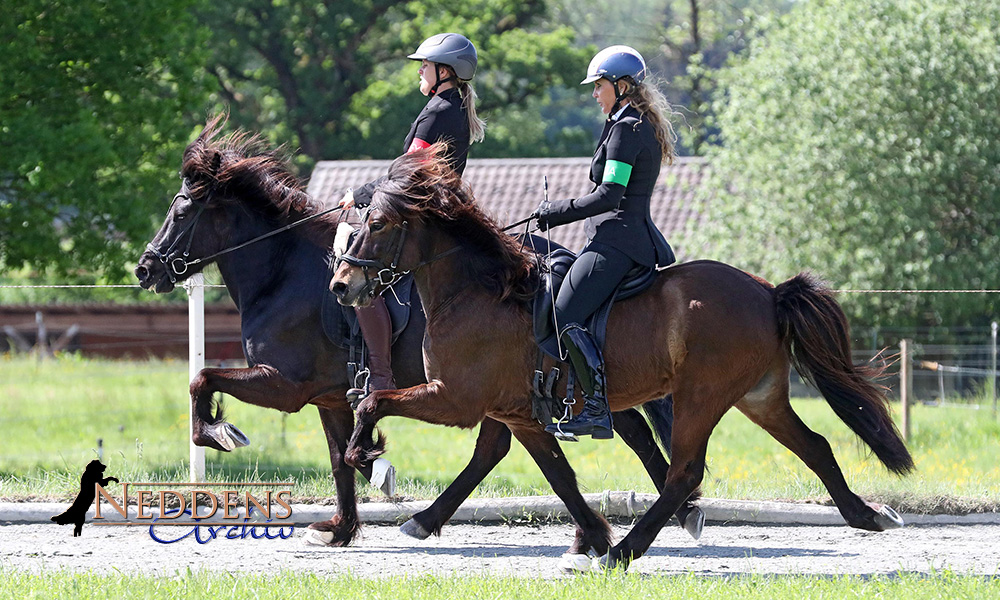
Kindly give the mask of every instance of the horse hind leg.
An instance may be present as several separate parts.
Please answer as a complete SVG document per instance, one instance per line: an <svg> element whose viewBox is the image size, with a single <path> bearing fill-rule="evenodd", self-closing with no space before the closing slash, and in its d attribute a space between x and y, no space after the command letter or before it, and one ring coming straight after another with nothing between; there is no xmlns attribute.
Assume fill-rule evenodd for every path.
<svg viewBox="0 0 1000 600"><path fill-rule="evenodd" d="M823 436L809 429L794 411L789 403L788 376L786 372L769 373L762 382L736 405L739 410L802 460L819 478L825 486L846 522L852 527L873 531L881 531L902 526L904 522L891 507L866 502L851 491L828 442Z"/></svg>
<svg viewBox="0 0 1000 600"><path fill-rule="evenodd" d="M345 463L344 456L348 437L353 427L353 415L349 410L339 411L319 409L330 448L331 459L337 499L337 512L328 520L309 524L302 542L309 545L334 546L347 546L357 537L361 525L357 510L355 487L355 470Z"/></svg>

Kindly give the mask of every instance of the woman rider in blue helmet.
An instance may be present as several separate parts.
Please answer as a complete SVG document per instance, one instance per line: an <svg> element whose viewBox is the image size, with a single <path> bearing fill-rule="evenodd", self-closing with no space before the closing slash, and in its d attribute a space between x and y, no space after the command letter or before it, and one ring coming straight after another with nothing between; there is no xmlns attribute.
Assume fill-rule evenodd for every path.
<svg viewBox="0 0 1000 600"><path fill-rule="evenodd" d="M644 85L646 66L640 54L631 47L618 45L606 48L593 57L583 84L594 84L593 95L607 118L591 166L590 178L595 184L594 190L583 197L541 204L536 212L539 228L543 230L584 219L588 242L570 268L555 300L555 314L560 340L581 383L585 400L583 410L566 423L549 425L546 429L603 439L613 438L602 349L584 325L587 319L615 290L627 272L637 264L649 267L669 265L675 261L674 253L650 217L650 199L663 162L672 163L674 132L668 120L670 106L655 87Z"/></svg>
<svg viewBox="0 0 1000 600"><path fill-rule="evenodd" d="M476 71L478 60L476 48L465 36L454 33L441 33L427 39L407 58L422 62L418 71L420 92L430 98L411 126L403 146L405 154L420 150L440 141L448 143L448 160L451 167L460 174L464 173L470 144L483 140L485 123L476 113L475 102L477 96L470 83ZM391 343L392 325L383 297L377 296L367 308L356 308L359 325L369 352L369 375L368 386L370 390L396 389L391 367ZM371 202L373 194L383 177L354 190L349 189L339 204L343 207L365 207ZM348 391L348 399L355 403L366 394L361 388ZM336 247L346 248L346 238L352 230L346 229L343 236L339 230Z"/></svg>

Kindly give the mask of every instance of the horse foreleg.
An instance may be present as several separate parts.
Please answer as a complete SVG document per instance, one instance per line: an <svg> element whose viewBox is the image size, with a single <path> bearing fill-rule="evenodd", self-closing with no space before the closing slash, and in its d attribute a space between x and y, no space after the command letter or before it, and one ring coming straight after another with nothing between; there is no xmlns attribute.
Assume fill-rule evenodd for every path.
<svg viewBox="0 0 1000 600"><path fill-rule="evenodd" d="M506 425L487 417L481 425L473 456L464 470L433 503L430 507L416 514L401 526L401 531L417 539L425 539L432 534L439 535L441 528L451 517L462 503L502 459L510 451L511 431Z"/></svg>
<svg viewBox="0 0 1000 600"><path fill-rule="evenodd" d="M375 425L380 419L387 416L398 416L443 425L472 428L484 419L485 415L471 410L470 404L456 401L441 381L435 381L400 390L380 390L372 392L356 409L356 425L347 449L346 461L356 468L369 463L384 452L384 439L372 437L377 432Z"/></svg>
<svg viewBox="0 0 1000 600"><path fill-rule="evenodd" d="M578 488L574 472L557 441L552 435L546 432L536 423L526 426L511 426L512 433L526 449L538 466L558 497L562 500L577 526L575 541L564 556L564 563L568 556L585 556L592 550L599 554L607 552L611 545L612 534L609 524L604 518L589 507ZM578 566L574 563L563 568L574 569Z"/></svg>
<svg viewBox="0 0 1000 600"><path fill-rule="evenodd" d="M228 394L243 402L257 406L295 413L311 400L316 392L315 386L289 380L276 369L267 365L259 365L248 368L206 368L201 370L191 382L189 389L192 403L193 441L196 445L210 447L222 451L230 451L238 447L248 445L249 440L239 429L225 421L221 405L214 405L213 397L216 392Z"/></svg>
<svg viewBox="0 0 1000 600"><path fill-rule="evenodd" d="M613 428L637 456L651 478L658 493L662 491L666 480L669 464L657 444L654 436L644 417L635 408L613 413ZM676 513L679 523L696 541L700 538L705 520L704 512L694 503L698 496L697 491L680 506Z"/></svg>
<svg viewBox="0 0 1000 600"><path fill-rule="evenodd" d="M336 411L320 408L319 411L329 445L337 498L337 512L330 520L313 523L308 527L304 541L311 544L335 546L345 546L351 543L360 530L360 521L358 517L356 499L354 469L345 463L344 458L348 437L353 427L353 416L350 411Z"/></svg>

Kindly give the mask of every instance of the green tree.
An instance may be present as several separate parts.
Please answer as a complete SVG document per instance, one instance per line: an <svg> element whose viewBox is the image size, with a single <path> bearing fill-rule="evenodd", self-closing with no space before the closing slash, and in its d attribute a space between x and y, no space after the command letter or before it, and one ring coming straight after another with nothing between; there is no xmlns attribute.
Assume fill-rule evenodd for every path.
<svg viewBox="0 0 1000 600"><path fill-rule="evenodd" d="M708 219L699 238L719 258L778 281L802 269L812 269L839 288L884 289L997 289L1000 269L1000 143L1000 32L1000 4L990 0L819 0L799 5L750 46L750 53L719 75L722 94L716 105L722 144L709 153L715 176L707 191L715 196L707 204ZM861 322L877 325L981 324L997 316L997 295L851 294L842 297L850 313Z"/></svg>
<svg viewBox="0 0 1000 600"><path fill-rule="evenodd" d="M212 30L213 72L219 82L221 100L229 106L234 122L250 129L264 132L277 142L287 142L302 151L304 167L314 160L364 157L391 158L402 152L401 142L411 122L426 101L417 90L417 66L404 58L426 37L444 31L461 32L475 42L480 54L480 68L473 83L479 94L479 110L492 124L503 120L499 113L535 104L551 86L560 86L576 76L587 52L573 48L571 31L564 27L542 32L538 28L547 12L545 0L475 0L459 3L434 0L401 3L385 0L226 0L203 4L200 13ZM533 125L528 132L516 127L496 127L477 156L510 153L510 147L527 148L541 135L561 136Z"/></svg>
<svg viewBox="0 0 1000 600"><path fill-rule="evenodd" d="M0 0L0 38L4 45L0 73L0 270L50 266L65 274L102 271L109 277L120 276L139 252L133 244L149 232L151 213L164 209L164 191L177 170L179 151L192 131L187 115L203 112L207 89L200 77L205 35L188 11L191 0L109 0L78 2L43 0Z"/></svg>

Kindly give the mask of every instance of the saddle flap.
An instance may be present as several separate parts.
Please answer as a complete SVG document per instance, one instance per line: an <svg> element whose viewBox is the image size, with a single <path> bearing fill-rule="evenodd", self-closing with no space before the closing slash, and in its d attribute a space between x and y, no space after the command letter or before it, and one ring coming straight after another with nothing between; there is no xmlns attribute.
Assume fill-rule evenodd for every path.
<svg viewBox="0 0 1000 600"><path fill-rule="evenodd" d="M340 348L361 345L361 333L354 308L340 305L333 293L328 291L324 295L321 311L321 319L323 330L328 339ZM410 302L415 284L412 275L406 275L393 285L393 289L383 294L392 324L392 338L393 344L409 323L411 307Z"/></svg>

